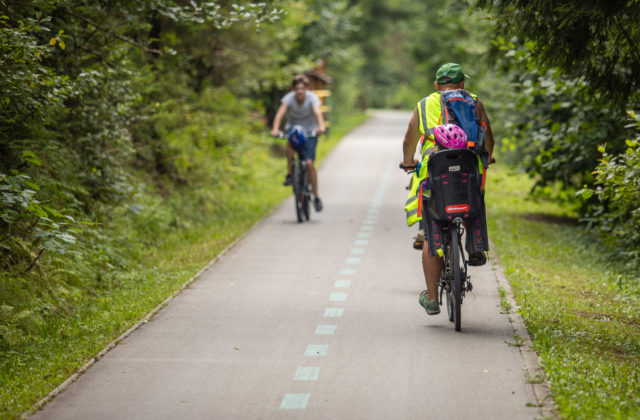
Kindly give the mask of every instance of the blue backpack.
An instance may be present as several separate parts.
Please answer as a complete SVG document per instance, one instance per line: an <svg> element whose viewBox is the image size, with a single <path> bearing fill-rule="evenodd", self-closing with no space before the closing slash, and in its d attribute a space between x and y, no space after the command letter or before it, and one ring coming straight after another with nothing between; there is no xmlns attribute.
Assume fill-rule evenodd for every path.
<svg viewBox="0 0 640 420"><path fill-rule="evenodd" d="M476 105L476 101L467 90L460 89L443 91L441 94L442 124L455 124L462 128L466 133L468 142L472 142L474 151L481 157L483 165L487 167L488 154L485 149L484 145L485 137L485 129L484 125L479 118Z"/></svg>

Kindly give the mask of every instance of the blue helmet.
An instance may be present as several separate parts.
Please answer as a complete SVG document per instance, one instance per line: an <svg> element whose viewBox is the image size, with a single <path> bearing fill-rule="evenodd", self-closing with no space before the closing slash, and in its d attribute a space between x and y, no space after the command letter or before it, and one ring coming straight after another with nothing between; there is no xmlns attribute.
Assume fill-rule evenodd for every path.
<svg viewBox="0 0 640 420"><path fill-rule="evenodd" d="M292 128L292 129L289 135L289 142L292 148L297 151L301 151L305 145L306 139L304 132L304 130L301 126L297 125Z"/></svg>

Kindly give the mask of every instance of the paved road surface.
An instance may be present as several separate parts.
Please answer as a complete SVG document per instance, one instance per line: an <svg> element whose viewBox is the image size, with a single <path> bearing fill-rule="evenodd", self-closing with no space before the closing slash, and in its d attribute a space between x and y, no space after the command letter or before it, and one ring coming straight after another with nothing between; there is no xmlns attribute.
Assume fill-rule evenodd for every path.
<svg viewBox="0 0 640 420"><path fill-rule="evenodd" d="M401 142L410 114L401 112L378 112L371 120L347 136L324 163L320 172L320 186L326 209L306 224L295 223L293 200L289 199L148 323L118 345L34 417L38 419L500 419L532 419L539 415L532 386L525 381L523 359L518 349L507 345L514 334L507 315L500 313L496 277L488 266L471 269L474 292L463 304L463 332L456 332L444 313L429 317L416 301L423 286L419 253L410 248L415 229L406 228L403 211L408 177L396 168L401 156Z"/></svg>

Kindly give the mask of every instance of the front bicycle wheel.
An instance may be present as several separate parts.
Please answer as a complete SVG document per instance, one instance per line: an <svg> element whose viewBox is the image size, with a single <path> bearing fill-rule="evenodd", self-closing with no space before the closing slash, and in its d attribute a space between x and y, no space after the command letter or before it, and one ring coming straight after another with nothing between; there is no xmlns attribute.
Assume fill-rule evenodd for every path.
<svg viewBox="0 0 640 420"><path fill-rule="evenodd" d="M304 185L303 198L302 209L305 220L309 221L310 217L311 193L311 188L308 182L308 175L306 170L303 177L303 187Z"/></svg>
<svg viewBox="0 0 640 420"><path fill-rule="evenodd" d="M310 205L311 199L309 195L310 194L304 194L303 203L303 214L306 221L310 220Z"/></svg>
<svg viewBox="0 0 640 420"><path fill-rule="evenodd" d="M303 223L303 216L304 184L303 176L301 167L297 164L293 165L292 181L294 197L294 201L297 219L299 223Z"/></svg>
<svg viewBox="0 0 640 420"><path fill-rule="evenodd" d="M460 242L460 238L456 229L454 225L450 230L451 238L450 259L453 276L453 281L451 286L452 290L452 309L453 320L456 332L461 330L461 315L462 293L463 281L464 283L463 275L467 276L464 272L464 264L463 257L461 253Z"/></svg>

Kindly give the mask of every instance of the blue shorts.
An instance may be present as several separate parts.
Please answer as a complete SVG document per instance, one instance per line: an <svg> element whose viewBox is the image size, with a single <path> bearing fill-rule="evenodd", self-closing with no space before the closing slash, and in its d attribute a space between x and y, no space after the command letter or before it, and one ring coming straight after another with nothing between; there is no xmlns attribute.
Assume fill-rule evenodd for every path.
<svg viewBox="0 0 640 420"><path fill-rule="evenodd" d="M315 161L316 155L317 140L317 136L312 137L307 137L305 143L304 147L301 153L303 159L306 160L311 159L309 160Z"/></svg>

